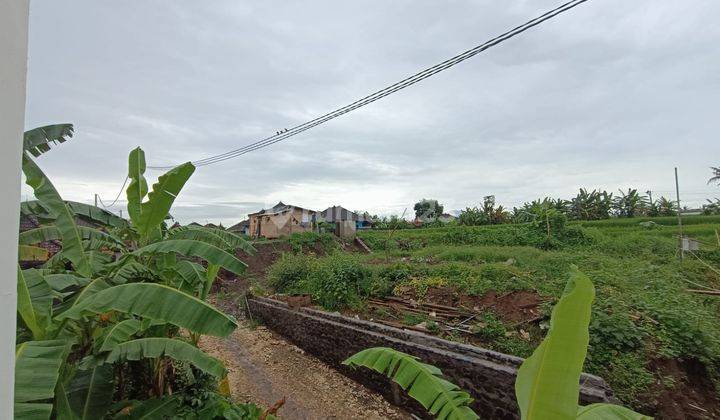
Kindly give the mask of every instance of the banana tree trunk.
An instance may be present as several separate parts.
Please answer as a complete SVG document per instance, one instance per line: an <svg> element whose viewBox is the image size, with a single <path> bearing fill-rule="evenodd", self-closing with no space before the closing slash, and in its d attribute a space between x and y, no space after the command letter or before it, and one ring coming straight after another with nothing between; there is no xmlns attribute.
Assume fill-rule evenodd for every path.
<svg viewBox="0 0 720 420"><path fill-rule="evenodd" d="M25 111L27 60L29 0L0 0L0 71L0 140L0 189L3 193L4 199L0 201L0 280L0 337L4 337L0 344L0 418L7 419L13 418L15 345L14 340L7 337L15 337L16 317L16 271L18 251L19 213L21 177L21 156Z"/></svg>

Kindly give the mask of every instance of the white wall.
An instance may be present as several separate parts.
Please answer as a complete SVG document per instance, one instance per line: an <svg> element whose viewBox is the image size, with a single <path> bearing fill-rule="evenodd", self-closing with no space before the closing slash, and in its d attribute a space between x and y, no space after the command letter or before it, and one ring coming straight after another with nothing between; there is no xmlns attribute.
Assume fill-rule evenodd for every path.
<svg viewBox="0 0 720 420"><path fill-rule="evenodd" d="M0 203L0 419L13 419L14 362L16 315L17 246L19 223L21 145L25 111L29 0L0 0L0 192L2 196Z"/></svg>

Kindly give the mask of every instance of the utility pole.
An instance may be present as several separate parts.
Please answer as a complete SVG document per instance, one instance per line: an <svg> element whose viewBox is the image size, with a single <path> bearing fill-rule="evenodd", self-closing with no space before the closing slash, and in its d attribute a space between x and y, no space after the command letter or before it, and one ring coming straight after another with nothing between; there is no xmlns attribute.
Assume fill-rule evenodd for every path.
<svg viewBox="0 0 720 420"><path fill-rule="evenodd" d="M98 205L98 194L94 194L94 204L96 208Z"/></svg>
<svg viewBox="0 0 720 420"><path fill-rule="evenodd" d="M0 343L0 419L14 419L14 378L17 292L16 286L20 204L21 194L21 165L23 129L25 118L29 0L0 0L0 71L0 139L0 186L4 198L0 203L0 276L3 280L0 284L0 335L3 339Z"/></svg>
<svg viewBox="0 0 720 420"><path fill-rule="evenodd" d="M680 253L680 258L681 262L684 258L683 239L683 234L681 212L681 206L679 192L678 174L677 167L675 167L674 170L675 175L676 193L677 206L678 210L677 212L678 218L679 239Z"/></svg>

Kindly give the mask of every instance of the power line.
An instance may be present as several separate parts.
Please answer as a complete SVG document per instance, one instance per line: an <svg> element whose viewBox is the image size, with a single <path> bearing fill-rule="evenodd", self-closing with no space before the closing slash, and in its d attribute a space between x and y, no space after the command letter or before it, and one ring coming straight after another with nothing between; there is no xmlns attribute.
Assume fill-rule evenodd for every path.
<svg viewBox="0 0 720 420"><path fill-rule="evenodd" d="M301 124L277 133L271 136L231 151L192 162L196 166L204 166L224 161L279 142L359 108L376 101L423 80L464 61L482 52L535 26L583 3L589 0L572 0L500 35L484 43L433 66L419 72L402 80L333 111ZM148 169L171 169L173 166L148 166Z"/></svg>
<svg viewBox="0 0 720 420"><path fill-rule="evenodd" d="M123 192L129 178L127 175L120 190L118 194L114 200L111 204L106 206L102 200L99 194L95 194L98 199L101 205L106 209L115 205L119 199L122 193Z"/></svg>

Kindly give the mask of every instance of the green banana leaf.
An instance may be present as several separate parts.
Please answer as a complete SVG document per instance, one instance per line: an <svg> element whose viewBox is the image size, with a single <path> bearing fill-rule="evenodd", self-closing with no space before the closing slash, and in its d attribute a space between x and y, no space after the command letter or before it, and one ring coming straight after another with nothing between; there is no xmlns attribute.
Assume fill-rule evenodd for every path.
<svg viewBox="0 0 720 420"><path fill-rule="evenodd" d="M101 291L111 287L103 278L97 278L91 282L77 293L71 297L66 299L59 305L54 308L53 312L57 319L59 315L74 307L85 300L88 299Z"/></svg>
<svg viewBox="0 0 720 420"><path fill-rule="evenodd" d="M577 414L579 391L579 381L589 342L588 328L592 301L595 293L593 285L588 277L572 266L569 280L564 294L552 311L550 329L546 337L530 357L526 359L519 369L515 385L517 399L522 418L530 420L551 419L574 419Z"/></svg>
<svg viewBox="0 0 720 420"><path fill-rule="evenodd" d="M204 242L226 250L234 251L240 249L251 255L255 254L255 249L250 243L239 236L229 232L219 229L196 226L182 226L168 230L168 238L173 239L185 239L196 240Z"/></svg>
<svg viewBox="0 0 720 420"><path fill-rule="evenodd" d="M53 296L52 290L38 270L33 269L25 270L21 270L18 266L17 279L17 293L18 299L17 306L17 310L22 320L32 333L35 340L40 340L44 338L48 326L51 320L51 312Z"/></svg>
<svg viewBox="0 0 720 420"><path fill-rule="evenodd" d="M168 286L151 283L133 283L110 287L82 300L55 318L60 321L67 319L77 320L88 314L98 314L113 310L134 315L153 320L166 322L189 330L196 333L225 337L229 335L237 326L234 320L210 305L192 296Z"/></svg>
<svg viewBox="0 0 720 420"><path fill-rule="evenodd" d="M101 225L106 226L122 228L128 226L128 221L104 209L88 204L72 201L64 201L76 216L82 216ZM51 221L55 220L57 215L45 207L37 200L26 201L21 203L21 214L27 216L34 216L40 219Z"/></svg>
<svg viewBox="0 0 720 420"><path fill-rule="evenodd" d="M620 406L611 404L599 403L579 407L577 414L577 420L649 420L653 418L635 412L627 408Z"/></svg>
<svg viewBox="0 0 720 420"><path fill-rule="evenodd" d="M202 242L185 239L169 239L142 247L131 254L139 256L158 253L177 253L189 257L198 257L204 259L209 263L219 265L227 270L237 274L241 274L245 271L246 264L241 261L231 254L215 246Z"/></svg>
<svg viewBox="0 0 720 420"><path fill-rule="evenodd" d="M121 419L144 420L167 419L174 418L180 404L180 396L175 395L160 398L129 402L124 408L130 410L130 415L119 415L114 418L118 420Z"/></svg>
<svg viewBox="0 0 720 420"><path fill-rule="evenodd" d="M55 225L48 225L25 231L20 233L19 238L19 243L25 245L30 245L52 240L61 240L62 238L60 231ZM118 238L112 235L94 228L83 226L76 226L83 240L93 239L101 241L114 248L124 248L125 244Z"/></svg>
<svg viewBox="0 0 720 420"><path fill-rule="evenodd" d="M142 329L142 324L139 320L133 319L126 319L112 326L107 332L104 337L104 339L98 350L100 352L111 351L116 345L126 341L132 336Z"/></svg>
<svg viewBox="0 0 720 420"><path fill-rule="evenodd" d="M90 277L92 273L92 269L83 250L81 236L74 220L74 215L67 205L62 199L52 183L30 157L25 154L22 160L22 167L26 177L26 183L33 188L35 195L41 203L53 213L58 216L55 220L55 224L60 231L63 245L63 255L72 262L77 272L86 277Z"/></svg>
<svg viewBox="0 0 720 420"><path fill-rule="evenodd" d="M42 420L49 419L53 408L53 405L49 403L14 403L14 419L19 420Z"/></svg>
<svg viewBox="0 0 720 420"><path fill-rule="evenodd" d="M100 365L88 370L77 370L67 389L67 398L73 412L79 419L86 420L100 419L104 417L112 400L115 384L114 370L112 365Z"/></svg>
<svg viewBox="0 0 720 420"><path fill-rule="evenodd" d="M178 261L174 268L174 272L178 275L179 279L175 283L176 288L185 291L190 291L194 292L199 291L201 286L206 280L206 270L202 265L186 260Z"/></svg>
<svg viewBox="0 0 720 420"><path fill-rule="evenodd" d="M129 216L134 226L137 226L140 220L141 208L141 203L148 191L148 187L147 182L143 175L146 169L146 165L144 151L138 147L130 152L128 162L128 177L131 179L126 192L128 202L127 207Z"/></svg>
<svg viewBox="0 0 720 420"><path fill-rule="evenodd" d="M129 224L127 220L109 211L102 208L87 204L73 201L66 201L67 204L74 213L79 216L83 216L86 218L105 226L120 228L127 227Z"/></svg>
<svg viewBox="0 0 720 420"><path fill-rule="evenodd" d="M112 280L114 284L123 284L128 282L140 280L153 279L155 275L152 270L145 265L128 258L123 265L116 269L112 274Z"/></svg>
<svg viewBox="0 0 720 420"><path fill-rule="evenodd" d="M142 338L129 341L116 345L107 357L106 362L113 363L122 360L140 360L144 358L158 358L164 356L170 357L175 360L188 362L202 371L212 375L218 378L222 378L226 373L224 366L220 361L206 354L201 350L194 346L183 341L169 338Z"/></svg>
<svg viewBox="0 0 720 420"><path fill-rule="evenodd" d="M18 256L19 261L44 261L48 260L49 254L48 250L38 247L28 245L24 245L20 244L18 248L19 255Z"/></svg>
<svg viewBox="0 0 720 420"><path fill-rule="evenodd" d="M44 279L51 288L56 291L63 291L71 287L83 287L88 285L91 281L91 279L70 274L66 273L67 274L47 274L43 275Z"/></svg>
<svg viewBox="0 0 720 420"><path fill-rule="evenodd" d="M439 420L450 419L479 419L478 415L467 406L473 401L467 392L461 391L459 387L440 377L442 373L437 367L420 362L416 357L398 351L391 348L378 347L366 349L345 360L343 364L353 367L362 366L376 371L390 378L404 389L408 391L408 395L416 400Z"/></svg>
<svg viewBox="0 0 720 420"><path fill-rule="evenodd" d="M194 172L196 168L189 162L188 162L172 169L158 178L158 182L154 184L152 190L148 195L148 200L140 204L140 213L138 221L135 225L139 233L146 236L160 225L168 215L174 201L184 186L187 181Z"/></svg>
<svg viewBox="0 0 720 420"><path fill-rule="evenodd" d="M50 150L50 143L62 143L71 138L74 132L74 128L72 124L61 124L49 125L29 130L24 133L23 144L23 149L36 157Z"/></svg>
<svg viewBox="0 0 720 420"><path fill-rule="evenodd" d="M55 392L55 410L57 419L64 420L78 420L79 418L73 411L70 404L65 386L63 383L62 379L58 381L58 383Z"/></svg>
<svg viewBox="0 0 720 420"><path fill-rule="evenodd" d="M210 291L218 273L221 267L218 265L212 264L208 264L206 272L206 279L203 285L200 296L201 299L204 300L206 299Z"/></svg>
<svg viewBox="0 0 720 420"><path fill-rule="evenodd" d="M15 395L14 399L16 410L15 419L36 418L49 418L50 411L47 411L47 417L42 417L46 410L45 404L33 403L53 398L59 375L59 371L69 351L69 343L63 340L47 340L43 341L30 341L19 344L16 348L15 359Z"/></svg>

